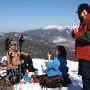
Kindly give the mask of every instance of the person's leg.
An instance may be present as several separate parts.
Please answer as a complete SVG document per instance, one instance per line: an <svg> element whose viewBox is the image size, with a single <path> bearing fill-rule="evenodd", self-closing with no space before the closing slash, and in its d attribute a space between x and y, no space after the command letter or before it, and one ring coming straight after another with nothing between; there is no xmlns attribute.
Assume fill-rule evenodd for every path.
<svg viewBox="0 0 90 90"><path fill-rule="evenodd" d="M83 90L90 90L90 61L83 60L82 63L82 76L83 86Z"/></svg>
<svg viewBox="0 0 90 90"><path fill-rule="evenodd" d="M64 87L66 86L67 88L67 85L72 83L69 77L63 77L64 81L64 85L63 83Z"/></svg>
<svg viewBox="0 0 90 90"><path fill-rule="evenodd" d="M81 75L82 77L82 66L83 60L80 60L79 58L78 69L78 75Z"/></svg>
<svg viewBox="0 0 90 90"><path fill-rule="evenodd" d="M83 79L83 90L90 90L90 79L84 78Z"/></svg>

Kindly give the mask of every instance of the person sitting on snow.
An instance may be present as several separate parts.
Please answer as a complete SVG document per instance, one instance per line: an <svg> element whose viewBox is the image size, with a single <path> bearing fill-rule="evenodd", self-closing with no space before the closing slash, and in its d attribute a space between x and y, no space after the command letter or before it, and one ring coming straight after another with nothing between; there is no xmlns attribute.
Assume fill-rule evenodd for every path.
<svg viewBox="0 0 90 90"><path fill-rule="evenodd" d="M71 84L71 80L69 79L69 75L67 69L68 68L67 65L66 54L66 50L64 46L60 45L59 44L56 48L56 53L57 57L54 58L52 62L50 62L51 60L50 59L52 54L49 54L48 52L48 65L49 71L47 73L48 76L52 76L61 75L63 78L65 82L64 86L67 86L67 84Z"/></svg>

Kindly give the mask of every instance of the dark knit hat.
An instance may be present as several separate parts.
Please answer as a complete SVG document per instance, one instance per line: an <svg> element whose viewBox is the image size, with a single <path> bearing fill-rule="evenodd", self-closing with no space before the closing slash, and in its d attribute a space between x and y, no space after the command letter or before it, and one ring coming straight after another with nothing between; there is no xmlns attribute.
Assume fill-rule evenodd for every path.
<svg viewBox="0 0 90 90"><path fill-rule="evenodd" d="M62 53L66 52L66 50L64 46L60 45L58 45L56 49L57 50L61 52Z"/></svg>
<svg viewBox="0 0 90 90"><path fill-rule="evenodd" d="M57 48L55 49L59 51L58 55L61 56L63 56L66 60L66 55L67 53L65 47L61 45L59 45L56 47Z"/></svg>
<svg viewBox="0 0 90 90"><path fill-rule="evenodd" d="M82 5L81 3L78 7L78 11L75 13L80 13L84 10L86 10L89 14L90 12L90 6L88 4L84 3Z"/></svg>

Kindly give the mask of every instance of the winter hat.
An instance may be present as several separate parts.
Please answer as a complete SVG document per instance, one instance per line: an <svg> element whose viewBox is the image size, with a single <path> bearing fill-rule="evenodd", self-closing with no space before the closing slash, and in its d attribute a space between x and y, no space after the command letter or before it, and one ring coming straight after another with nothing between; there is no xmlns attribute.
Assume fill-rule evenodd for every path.
<svg viewBox="0 0 90 90"><path fill-rule="evenodd" d="M84 10L86 10L89 14L90 12L90 6L88 4L84 3L82 5L81 3L78 7L78 11L75 13L80 13Z"/></svg>
<svg viewBox="0 0 90 90"><path fill-rule="evenodd" d="M18 43L14 40L12 40L8 43L11 44L16 44Z"/></svg>
<svg viewBox="0 0 90 90"><path fill-rule="evenodd" d="M62 53L65 51L66 51L64 46L60 45L58 45L56 49Z"/></svg>
<svg viewBox="0 0 90 90"><path fill-rule="evenodd" d="M56 49L57 50L61 53L58 53L59 56L64 56L62 57L66 58L66 54L67 54L65 47L61 45L58 45Z"/></svg>

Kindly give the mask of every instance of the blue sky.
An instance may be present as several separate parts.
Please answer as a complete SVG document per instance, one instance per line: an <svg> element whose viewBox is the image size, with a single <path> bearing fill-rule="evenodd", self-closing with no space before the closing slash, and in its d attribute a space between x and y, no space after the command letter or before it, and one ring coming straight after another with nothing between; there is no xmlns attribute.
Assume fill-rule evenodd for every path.
<svg viewBox="0 0 90 90"><path fill-rule="evenodd" d="M49 25L53 25L66 26L79 25L79 21L77 15L77 13L75 13L77 10L78 5L82 3L86 3L90 4L90 0L0 0L0 32L9 32L14 31L21 32L23 31L37 29L42 28Z"/></svg>

